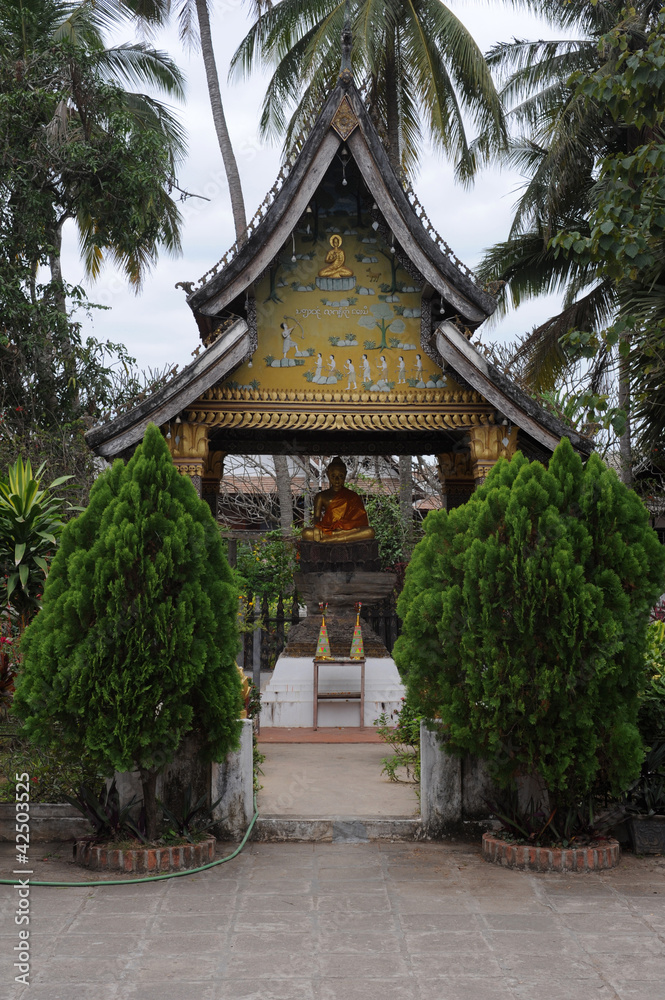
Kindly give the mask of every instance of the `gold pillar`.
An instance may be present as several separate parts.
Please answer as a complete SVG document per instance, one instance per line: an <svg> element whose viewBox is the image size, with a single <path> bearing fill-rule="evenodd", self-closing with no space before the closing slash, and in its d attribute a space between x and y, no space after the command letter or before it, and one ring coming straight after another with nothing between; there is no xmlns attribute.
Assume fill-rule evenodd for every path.
<svg viewBox="0 0 665 1000"><path fill-rule="evenodd" d="M494 424L475 426L468 430L470 453L474 480L477 486L481 485L496 462L502 457L510 459L516 450L518 427Z"/></svg>
<svg viewBox="0 0 665 1000"><path fill-rule="evenodd" d="M453 452L437 454L438 474L442 487L445 509L450 510L463 504L469 499L475 487L475 483L471 461L471 457L468 451Z"/></svg>
<svg viewBox="0 0 665 1000"><path fill-rule="evenodd" d="M175 465L181 474L189 476L197 491L198 495L202 497L202 483L208 460L208 427L203 424L196 424L181 422L172 422L167 426L166 438Z"/></svg>
<svg viewBox="0 0 665 1000"><path fill-rule="evenodd" d="M220 451L212 452L208 451L207 457L202 477L201 494L202 498L207 502L210 507L213 517L217 518L218 508L218 501L220 489L220 485L223 474L223 466L225 453Z"/></svg>

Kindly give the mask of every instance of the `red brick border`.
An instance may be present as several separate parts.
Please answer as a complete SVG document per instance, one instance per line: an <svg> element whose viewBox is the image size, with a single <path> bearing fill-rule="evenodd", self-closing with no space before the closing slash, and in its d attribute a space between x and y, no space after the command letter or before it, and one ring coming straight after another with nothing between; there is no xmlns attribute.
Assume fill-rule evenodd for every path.
<svg viewBox="0 0 665 1000"><path fill-rule="evenodd" d="M216 841L214 837L210 837L197 843L174 847L142 848L133 848L125 850L111 849L107 846L94 845L87 841L77 841L74 850L75 863L95 870L118 871L129 873L155 874L164 872L183 870L199 867L215 860Z"/></svg>
<svg viewBox="0 0 665 1000"><path fill-rule="evenodd" d="M484 833L482 840L482 852L484 860L508 867L534 871L594 871L612 868L618 864L620 859L620 847L617 841L611 839L588 847L570 848L548 848L510 843L489 833Z"/></svg>

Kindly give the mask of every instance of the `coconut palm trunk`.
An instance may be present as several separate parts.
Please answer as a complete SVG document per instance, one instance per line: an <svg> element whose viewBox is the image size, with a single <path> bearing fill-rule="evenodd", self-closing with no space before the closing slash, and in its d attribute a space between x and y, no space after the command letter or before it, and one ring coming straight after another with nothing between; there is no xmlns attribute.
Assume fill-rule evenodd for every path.
<svg viewBox="0 0 665 1000"><path fill-rule="evenodd" d="M388 156L394 171L399 177L401 168L401 159L399 117L399 104L397 80L397 58L396 31L394 27L389 33L386 55L386 107L388 147Z"/></svg>
<svg viewBox="0 0 665 1000"><path fill-rule="evenodd" d="M632 486L633 481L632 468L632 452L630 406L630 386L628 370L628 360L621 356L619 363L618 396L619 407L625 411L627 419L625 428L619 439L620 477L627 486Z"/></svg>
<svg viewBox="0 0 665 1000"><path fill-rule="evenodd" d="M402 558L405 562L409 560L412 552L414 539L413 510L413 486L412 455L399 456L399 498L400 514L404 530L404 540Z"/></svg>
<svg viewBox="0 0 665 1000"><path fill-rule="evenodd" d="M238 166L230 139L222 102L218 76L212 41L207 0L196 0L196 7L199 29L201 48L214 124L228 183L236 236L238 242L244 242L246 238L246 214Z"/></svg>
<svg viewBox="0 0 665 1000"><path fill-rule="evenodd" d="M289 473L288 462L285 455L273 455L275 469L276 483L280 512L280 526L283 535L291 535L293 528L293 506L291 486L291 478Z"/></svg>

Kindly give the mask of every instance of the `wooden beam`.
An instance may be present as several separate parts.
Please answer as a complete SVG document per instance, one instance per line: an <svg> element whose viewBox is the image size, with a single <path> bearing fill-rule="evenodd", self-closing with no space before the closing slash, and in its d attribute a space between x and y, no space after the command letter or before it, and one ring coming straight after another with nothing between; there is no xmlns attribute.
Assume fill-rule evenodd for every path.
<svg viewBox="0 0 665 1000"><path fill-rule="evenodd" d="M244 360L250 349L250 336L246 321L240 318L207 349L160 390L134 408L118 416L103 426L94 428L86 434L86 441L93 452L105 458L112 459L141 441L149 422L161 426L177 416L180 412L209 388L222 379Z"/></svg>
<svg viewBox="0 0 665 1000"><path fill-rule="evenodd" d="M573 447L587 455L593 450L593 442L577 433L573 428L568 427L541 407L478 352L450 321L444 321L438 328L436 334L436 346L443 359L508 420L527 433L536 441L553 453L563 436L568 437Z"/></svg>

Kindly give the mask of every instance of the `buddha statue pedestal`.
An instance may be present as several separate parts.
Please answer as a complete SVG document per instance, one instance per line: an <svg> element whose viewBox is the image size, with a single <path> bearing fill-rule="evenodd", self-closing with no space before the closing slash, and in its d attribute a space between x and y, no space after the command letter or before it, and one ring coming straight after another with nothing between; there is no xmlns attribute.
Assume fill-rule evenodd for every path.
<svg viewBox="0 0 665 1000"><path fill-rule="evenodd" d="M374 604L389 596L395 586L396 574L388 572L381 572L377 540L371 540L331 544L311 542L300 542L300 571L293 577L296 588L307 608L308 615L318 615L320 602L328 605L328 614L352 614L355 604L359 601L366 605Z"/></svg>
<svg viewBox="0 0 665 1000"><path fill-rule="evenodd" d="M356 619L354 604L360 600L364 605L376 604L391 593L396 581L396 574L379 571L378 544L374 539L357 542L335 543L300 542L300 571L294 578L296 588L307 608L307 617L291 627L286 645L277 662L271 680L262 694L261 724L268 727L311 727L313 723L313 663L321 622L320 602L328 604L325 616L332 657L349 657ZM383 711L389 715L400 707L405 691L395 664L383 642L365 621L361 623L366 661L364 726L370 726ZM318 727L341 726L359 726L358 702L325 701L318 706ZM334 676L327 678L325 670L321 671L319 690L354 690L358 685L358 666L350 663L349 668L335 667Z"/></svg>

